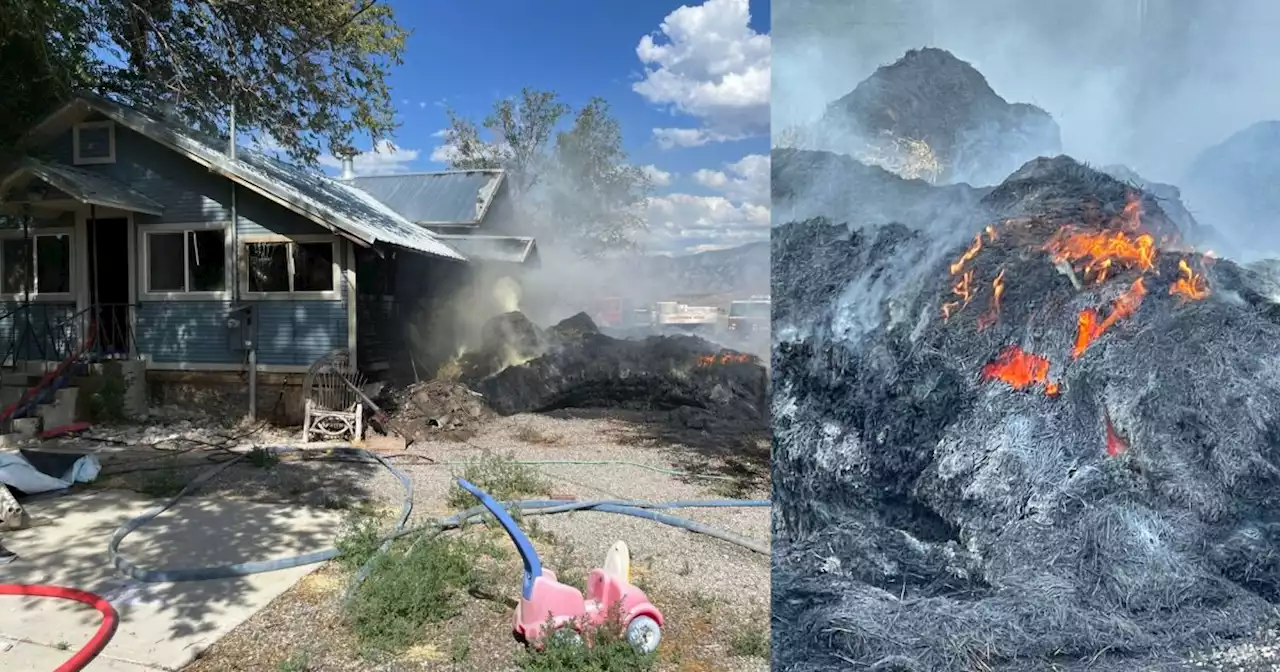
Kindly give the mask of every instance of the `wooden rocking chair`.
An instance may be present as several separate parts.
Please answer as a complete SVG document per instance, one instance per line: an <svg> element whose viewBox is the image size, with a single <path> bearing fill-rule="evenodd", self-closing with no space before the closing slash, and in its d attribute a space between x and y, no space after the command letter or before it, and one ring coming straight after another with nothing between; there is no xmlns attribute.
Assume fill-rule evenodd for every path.
<svg viewBox="0 0 1280 672"><path fill-rule="evenodd" d="M363 436L364 405L357 391L363 387L365 380L356 368L347 349L339 349L325 355L312 364L304 380L303 389L304 409L303 442L307 443L313 440L326 441L360 441Z"/></svg>

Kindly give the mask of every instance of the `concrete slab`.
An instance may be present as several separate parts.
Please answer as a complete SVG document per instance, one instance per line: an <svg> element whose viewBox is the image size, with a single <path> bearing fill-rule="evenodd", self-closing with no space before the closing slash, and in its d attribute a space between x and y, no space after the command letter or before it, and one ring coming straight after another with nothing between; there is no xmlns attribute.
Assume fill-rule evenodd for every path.
<svg viewBox="0 0 1280 672"><path fill-rule="evenodd" d="M26 530L4 534L3 543L21 556L19 562L3 567L4 582L67 585L106 596L121 614L120 627L101 657L86 669L99 672L146 669L176 670L315 569L311 566L234 579L168 584L142 584L116 576L106 557L107 541L118 526L157 502L129 491L99 490L56 499L31 502L27 508L36 525ZM294 505L201 498L196 494L128 537L120 549L124 556L143 568L158 569L210 566L287 557L332 546L341 522L340 513ZM0 644L0 669L27 670L53 669L67 655L92 635L101 619L95 610L60 600L0 597L0 641L18 642L6 651Z"/></svg>

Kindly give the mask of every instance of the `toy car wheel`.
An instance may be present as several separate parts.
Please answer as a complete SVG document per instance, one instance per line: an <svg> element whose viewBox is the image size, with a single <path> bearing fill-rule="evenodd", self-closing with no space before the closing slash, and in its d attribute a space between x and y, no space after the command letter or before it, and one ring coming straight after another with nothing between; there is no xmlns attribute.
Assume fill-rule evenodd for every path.
<svg viewBox="0 0 1280 672"><path fill-rule="evenodd" d="M638 654L645 655L650 654L657 650L661 637L660 627L656 621L647 616L637 616L628 625L626 629L626 640Z"/></svg>

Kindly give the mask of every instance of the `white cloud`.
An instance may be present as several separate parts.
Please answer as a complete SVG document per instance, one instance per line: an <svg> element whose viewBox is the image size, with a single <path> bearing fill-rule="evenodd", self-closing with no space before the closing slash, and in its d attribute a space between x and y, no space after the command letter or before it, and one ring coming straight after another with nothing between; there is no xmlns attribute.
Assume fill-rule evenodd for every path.
<svg viewBox="0 0 1280 672"><path fill-rule="evenodd" d="M649 239L645 242L656 252L685 253L725 248L768 239L770 230L769 156L764 155L749 155L726 166L724 171L703 169L694 173L693 178L699 185L719 193L715 195L669 194L651 198L648 205Z"/></svg>
<svg viewBox="0 0 1280 672"><path fill-rule="evenodd" d="M726 165L727 172L704 169L696 171L693 176L698 185L721 192L734 201L765 205L770 201L770 158L766 155L753 154L746 156L738 161Z"/></svg>
<svg viewBox="0 0 1280 672"><path fill-rule="evenodd" d="M370 151L360 153L353 157L353 168L357 175L375 175L407 172L412 169L412 165L418 158L421 153L419 150L394 147L389 140L378 140ZM330 168L341 169L343 161L331 155L327 155L319 157L319 164Z"/></svg>
<svg viewBox="0 0 1280 672"><path fill-rule="evenodd" d="M699 119L703 129L654 129L655 137L664 147L697 145L764 134L769 132L770 67L770 35L755 32L749 25L750 14L748 0L708 0L700 6L681 6L665 18L658 32L642 37L635 52L646 67L644 79L633 85L633 90L650 102Z"/></svg>
<svg viewBox="0 0 1280 672"><path fill-rule="evenodd" d="M654 187L665 187L671 184L672 177L671 173L660 169L653 165L646 165L641 168L644 173Z"/></svg>

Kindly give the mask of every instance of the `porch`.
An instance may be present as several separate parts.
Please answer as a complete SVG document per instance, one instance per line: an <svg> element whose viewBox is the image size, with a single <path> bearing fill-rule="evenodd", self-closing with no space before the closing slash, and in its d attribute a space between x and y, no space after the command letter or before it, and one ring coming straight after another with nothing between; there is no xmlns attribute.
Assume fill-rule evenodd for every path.
<svg viewBox="0 0 1280 672"><path fill-rule="evenodd" d="M75 355L96 358L139 358L136 338L136 216L162 214L163 208L147 197L102 176L78 168L26 159L0 183L0 295L0 364L14 369L21 362L61 362Z"/></svg>

